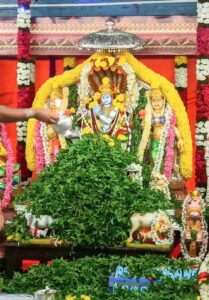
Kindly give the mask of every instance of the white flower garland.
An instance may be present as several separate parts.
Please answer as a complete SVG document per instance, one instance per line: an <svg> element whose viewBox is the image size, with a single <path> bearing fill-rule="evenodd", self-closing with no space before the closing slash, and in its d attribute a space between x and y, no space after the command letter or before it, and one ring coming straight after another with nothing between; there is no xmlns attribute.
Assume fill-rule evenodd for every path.
<svg viewBox="0 0 209 300"><path fill-rule="evenodd" d="M176 66L175 71L175 86L178 88L187 88L188 72L188 71L187 67L183 67L177 68Z"/></svg>
<svg viewBox="0 0 209 300"><path fill-rule="evenodd" d="M28 30L31 26L31 11L30 9L26 9L24 10L20 8L18 8L17 21L17 27L20 28L24 29L28 28Z"/></svg>
<svg viewBox="0 0 209 300"><path fill-rule="evenodd" d="M122 68L125 72L127 75L127 93L129 96L129 105L134 109L137 107L139 95L139 87L137 83L137 79L134 71L132 67L128 63L124 63L122 66Z"/></svg>
<svg viewBox="0 0 209 300"><path fill-rule="evenodd" d="M206 143L205 151L206 167L207 182L207 186L206 199L205 199L207 204L209 204L209 140L207 140ZM209 135L208 133L208 137L209 139Z"/></svg>
<svg viewBox="0 0 209 300"><path fill-rule="evenodd" d="M205 81L209 75L209 59L207 58L198 58L197 61L197 68L196 72L197 80L201 81Z"/></svg>
<svg viewBox="0 0 209 300"><path fill-rule="evenodd" d="M203 24L209 24L209 2L204 2L206 3L197 3L197 22Z"/></svg>
<svg viewBox="0 0 209 300"><path fill-rule="evenodd" d="M196 127L196 145L199 146L206 146L207 138L207 134L209 131L209 122L208 120L206 121L201 121L197 122Z"/></svg>
<svg viewBox="0 0 209 300"><path fill-rule="evenodd" d="M24 62L20 62L20 60L17 64L17 81L18 85L24 85L28 86L32 83L34 83L35 79L35 67L34 63L30 62L26 63Z"/></svg>
<svg viewBox="0 0 209 300"><path fill-rule="evenodd" d="M26 142L27 130L27 122L25 121L20 121L16 123L17 129L17 140L20 142Z"/></svg>
<svg viewBox="0 0 209 300"><path fill-rule="evenodd" d="M78 92L79 100L86 102L85 101L86 97L93 93L93 92L90 86L88 78L88 75L92 67L91 63L88 64L83 67L80 78L80 82L78 84Z"/></svg>
<svg viewBox="0 0 209 300"><path fill-rule="evenodd" d="M204 258L207 252L208 240L208 238L207 225L204 218L205 204L204 200L200 196L201 201L201 205L202 209L201 214L202 220L201 229L204 235L201 248L198 256L194 257L190 257L185 242L185 236L184 236L187 229L186 228L186 223L187 207L188 203L190 200L191 199L189 195L185 198L185 199L183 203L182 210L182 219L183 229L181 232L181 247L182 253L185 258L189 260L196 260L197 262L201 262Z"/></svg>
<svg viewBox="0 0 209 300"><path fill-rule="evenodd" d="M174 231L172 225L172 223L169 217L166 213L162 211L158 211L158 212L155 219L153 221L151 225L152 236L153 240L154 241L156 245L172 245L174 240ZM156 229L157 226L159 228L161 219L164 216L169 220L168 227L165 232L166 232L167 237L163 239L160 239L158 235L159 230Z"/></svg>
<svg viewBox="0 0 209 300"><path fill-rule="evenodd" d="M40 134L42 138L42 140L44 152L45 165L48 166L52 163L51 161L49 147L48 142L47 129L47 125L45 123L41 122L39 123L41 123L40 130Z"/></svg>

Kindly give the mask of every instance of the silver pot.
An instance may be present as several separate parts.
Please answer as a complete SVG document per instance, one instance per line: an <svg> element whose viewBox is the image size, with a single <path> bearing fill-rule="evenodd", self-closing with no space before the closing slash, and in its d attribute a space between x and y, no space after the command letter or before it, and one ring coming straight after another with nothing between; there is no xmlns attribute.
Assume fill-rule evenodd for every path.
<svg viewBox="0 0 209 300"><path fill-rule="evenodd" d="M61 114L57 123L53 125L53 127L57 133L62 135L66 138L71 140L72 141L79 139L80 139L80 131L78 128L72 129L73 127L73 117L71 116L67 116L63 114Z"/></svg>
<svg viewBox="0 0 209 300"><path fill-rule="evenodd" d="M34 293L34 300L55 300L55 295L57 292L56 290L48 289L48 288L44 290L39 290Z"/></svg>
<svg viewBox="0 0 209 300"><path fill-rule="evenodd" d="M52 125L54 126L53 127L57 133L65 135L65 132L69 130L72 130L73 124L73 118L72 116L68 116L63 114L61 114L57 123Z"/></svg>

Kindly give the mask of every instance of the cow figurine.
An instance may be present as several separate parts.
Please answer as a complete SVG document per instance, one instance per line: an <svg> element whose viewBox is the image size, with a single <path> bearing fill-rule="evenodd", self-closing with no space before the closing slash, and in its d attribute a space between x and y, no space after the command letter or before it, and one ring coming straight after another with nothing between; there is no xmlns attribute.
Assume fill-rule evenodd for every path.
<svg viewBox="0 0 209 300"><path fill-rule="evenodd" d="M132 226L129 237L127 242L129 244L135 241L139 241L141 243L153 243L157 245L162 244L172 244L173 240L173 230L171 225L171 221L166 213L162 211L157 212L141 214L139 213L134 213L130 218Z"/></svg>
<svg viewBox="0 0 209 300"><path fill-rule="evenodd" d="M38 218L31 214L33 213L30 212L26 212L25 215L27 222L27 224L33 237L46 237L46 236L53 221L52 217L47 215L42 215Z"/></svg>

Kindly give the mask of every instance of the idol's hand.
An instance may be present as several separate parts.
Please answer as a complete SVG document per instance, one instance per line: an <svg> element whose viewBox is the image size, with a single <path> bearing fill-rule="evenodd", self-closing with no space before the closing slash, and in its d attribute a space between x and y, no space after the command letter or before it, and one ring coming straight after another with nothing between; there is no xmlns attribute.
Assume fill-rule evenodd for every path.
<svg viewBox="0 0 209 300"><path fill-rule="evenodd" d="M177 147L178 147L180 153L182 153L184 150L184 142L182 138L180 138L177 143Z"/></svg>
<svg viewBox="0 0 209 300"><path fill-rule="evenodd" d="M101 113L101 109L99 105L97 103L93 108L94 113L97 115Z"/></svg>

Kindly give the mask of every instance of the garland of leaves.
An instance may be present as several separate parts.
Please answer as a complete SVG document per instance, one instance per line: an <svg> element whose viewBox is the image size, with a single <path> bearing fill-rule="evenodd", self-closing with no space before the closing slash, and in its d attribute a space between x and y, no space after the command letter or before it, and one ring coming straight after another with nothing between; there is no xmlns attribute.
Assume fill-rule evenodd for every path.
<svg viewBox="0 0 209 300"><path fill-rule="evenodd" d="M147 168L143 174L144 178L143 183L147 188L141 188L140 183L132 181L126 174L127 167L133 162L137 162L135 157L121 148L120 142L115 141L115 147L109 147L107 143L102 137L98 136L87 135L86 137L66 149L60 151L57 159L57 163L45 169L31 185L29 189L17 197L18 203L32 202L28 209L36 216L47 214L53 216L52 235L59 239L71 241L75 244L105 246L124 245L130 228L129 216L135 212L145 213L157 211L158 209L165 210L173 208L173 204L160 192L154 191L149 188L150 174ZM25 222L21 220L18 226L15 217L12 224L6 230L7 235L18 233L17 228L25 227Z"/></svg>
<svg viewBox="0 0 209 300"><path fill-rule="evenodd" d="M23 274L16 272L12 280L5 279L2 283L3 292L14 293L25 293L32 294L37 290L48 286L53 289L54 287L58 292L55 299L60 300L64 300L66 295L73 295L80 299L81 294L89 295L91 299L98 300L106 299L107 300L150 300L154 299L163 300L173 300L175 294L175 300L193 300L197 298L198 294L197 274L189 279L173 279L164 275L163 271L164 267L170 270L174 273L180 270L189 271L193 264L182 259L174 260L165 257L161 255L157 255L151 254L138 257L124 257L122 258L114 256L106 257L87 257L78 259L72 262L68 262L64 260L55 260L51 265L43 265L33 266L28 272ZM116 290L113 294L108 291L108 279L116 270L119 265L128 268L129 274L128 278L141 278L162 279L162 284L155 284L151 285L150 289L141 293L120 289Z"/></svg>
<svg viewBox="0 0 209 300"><path fill-rule="evenodd" d="M139 98L138 104L133 113L133 127L132 131L131 148L131 152L136 158L138 151L138 149L142 134L142 123L144 119L142 118L140 118L140 111L144 110L147 103L147 99L146 90L145 88L140 89Z"/></svg>

